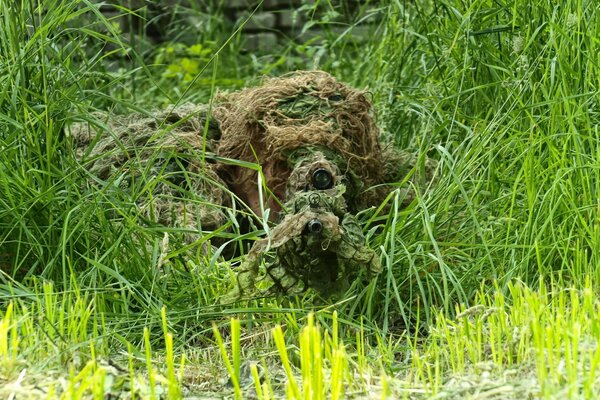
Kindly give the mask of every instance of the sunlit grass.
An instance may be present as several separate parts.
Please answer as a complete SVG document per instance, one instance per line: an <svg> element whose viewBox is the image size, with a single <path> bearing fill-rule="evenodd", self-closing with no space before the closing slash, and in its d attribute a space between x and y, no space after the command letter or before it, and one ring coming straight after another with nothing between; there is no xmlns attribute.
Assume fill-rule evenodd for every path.
<svg viewBox="0 0 600 400"><path fill-rule="evenodd" d="M513 283L506 296L499 291L480 290L475 307L458 306L454 318L437 311L425 337L402 335L387 344L368 340L369 333L360 328L356 331L356 340L348 340L349 326L339 321L337 313L321 312L302 319L299 331L276 325L260 339L251 328L241 328L239 319L231 318L231 335L226 342L217 327L213 330L216 343L202 350L204 367L213 370L213 386L242 398L252 395L262 399L284 396L297 399L336 398L361 393L371 398L433 397L452 398L485 395L584 398L596 398L600 393L600 349L597 344L600 337L600 305L589 285L580 290L542 285L535 289L526 288L522 283ZM156 332L162 339L152 348L150 330L144 329L142 343L129 343L115 354L111 338L102 330L70 336L70 332L78 332L81 320L98 317L94 307L80 308L84 298L76 294L68 296L55 307L48 308L44 300L59 295L46 283L43 296L34 301L17 299L8 304L0 321L0 374L8 384L1 389L2 394L34 393L39 399L51 393L62 394L63 398L99 398L108 394L121 396L127 393L144 398L181 398L195 388L183 384L192 379L194 369L186 359L198 358L193 350L174 349L171 331ZM166 310L163 309L164 327L168 324ZM232 388L218 382L232 381ZM393 364L387 365L387 356L392 356Z"/></svg>

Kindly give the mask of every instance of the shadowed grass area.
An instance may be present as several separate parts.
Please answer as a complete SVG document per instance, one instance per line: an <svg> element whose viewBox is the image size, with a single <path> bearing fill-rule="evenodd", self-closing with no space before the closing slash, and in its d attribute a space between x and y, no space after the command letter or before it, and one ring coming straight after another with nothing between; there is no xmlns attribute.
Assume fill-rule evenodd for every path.
<svg viewBox="0 0 600 400"><path fill-rule="evenodd" d="M598 396L598 333L600 145L599 137L600 7L595 1L571 0L555 4L544 1L387 1L364 5L340 35L339 24L329 20L337 4L321 1L303 8L311 24L323 27L321 38L304 44L291 40L274 54L241 53L242 32L211 23L197 33L201 49L171 43L151 46L124 32L89 1L25 0L0 3L0 316L0 393L47 398L102 398L108 394L146 398L176 398L201 394L245 397L336 398L359 396L402 398L501 398L529 396L547 398L593 398ZM77 159L67 127L76 122L104 123L94 111L150 113L153 109L188 101L209 103L216 90L256 83L259 76L315 67L328 71L343 81L370 90L383 139L422 155L439 161L435 183L404 210L400 190L393 192L381 208L358 214L370 245L380 253L384 272L370 283L355 282L338 303L314 305L312 294L292 299L257 299L228 306L216 305L227 291L244 251L229 260L206 243L241 243L264 236L263 222L243 209L252 223L244 236L231 208L226 229L202 233L196 241L185 243L186 230L154 224L146 219L135 201L151 192L150 184L141 183L128 192L119 188L119 173L105 181L94 179ZM175 79L168 66L181 61L176 50L192 61L191 79ZM375 20L366 39L352 36L362 20ZM125 17L133 17L129 9L118 8Z"/></svg>

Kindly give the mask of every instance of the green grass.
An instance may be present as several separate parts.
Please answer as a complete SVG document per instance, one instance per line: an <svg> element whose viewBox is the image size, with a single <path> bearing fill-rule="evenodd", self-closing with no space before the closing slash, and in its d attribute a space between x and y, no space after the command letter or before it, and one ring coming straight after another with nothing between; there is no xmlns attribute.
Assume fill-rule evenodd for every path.
<svg viewBox="0 0 600 400"><path fill-rule="evenodd" d="M339 9L331 1L303 7L310 24L324 27L322 40L289 43L273 54L240 53L244 35L208 16L192 43L169 43L157 48L120 29L89 1L25 0L18 2L0 1L0 391L3 398L104 398L109 394L132 398L177 398L203 394L267 398L336 398L369 396L379 398L596 398L600 393L599 365L600 213L600 96L600 7L594 0L540 1L386 1L363 6L355 20L378 18L366 40L355 40L355 24L341 26L328 20ZM150 112L153 108L186 101L208 103L215 91L256 83L261 74L276 74L319 66L344 81L371 91L383 139L438 160L437 183L404 210L397 191L388 198L389 214L366 211L359 216L371 245L380 252L384 272L370 284L355 283L338 303L314 306L309 299L258 299L231 307L217 306L219 297L228 291L237 258L225 260L217 253L205 254L203 242L213 237L240 242L238 223L231 217L232 233L214 231L190 246L183 245L182 230L141 223L134 199L152 189L141 185L136 195L117 190L118 181L92 186L85 166L77 161L66 127L77 121L101 123L94 112ZM249 240L263 234L258 228L247 235Z"/></svg>

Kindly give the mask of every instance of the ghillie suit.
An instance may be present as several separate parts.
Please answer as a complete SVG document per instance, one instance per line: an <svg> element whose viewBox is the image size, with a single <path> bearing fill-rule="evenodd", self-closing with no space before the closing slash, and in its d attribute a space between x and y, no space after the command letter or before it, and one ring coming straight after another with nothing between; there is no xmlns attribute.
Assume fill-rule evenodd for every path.
<svg viewBox="0 0 600 400"><path fill-rule="evenodd" d="M102 126L79 123L70 126L70 133L74 139L78 158L101 185L116 185L135 200L142 215L148 222L185 229L188 243L194 240L201 230L212 231L222 226L227 218L221 209L229 202L224 183L213 170L213 165L202 161L202 155L213 150L221 133L215 121L207 121L208 106L187 104L175 108L148 115L133 114L125 116L117 116L101 113L95 116L106 125ZM206 126L206 141L203 134Z"/></svg>
<svg viewBox="0 0 600 400"><path fill-rule="evenodd" d="M383 159L378 137L378 130L371 115L371 105L365 94L339 82L329 74L319 71L297 72L282 77L266 79L261 86L219 96L220 105L213 112L220 124L222 135L218 150L220 156L260 163L268 186L278 199L286 199L290 188L289 177L298 163L310 156L316 151L320 151L345 174L345 183L348 187L346 197L353 212L367 205L362 189L381 182L383 177ZM236 187L256 182L255 171L232 166L223 166L220 170L226 181ZM247 202L252 206L253 200L246 197ZM246 193L254 190L241 190Z"/></svg>
<svg viewBox="0 0 600 400"><path fill-rule="evenodd" d="M166 225L184 226L191 231L215 229L227 219L218 207L228 200L222 188L223 183L258 215L266 208L271 209L270 219L277 224L268 237L255 243L238 269L236 285L222 301L232 301L253 295L257 281L266 276L272 283L271 292L296 293L312 287L324 296L340 293L358 276L373 276L381 271L380 259L368 246L355 214L364 208L379 205L391 190L382 183L402 181L415 165L416 157L381 146L367 93L350 88L323 71L291 73L282 77L265 79L260 86L218 96L209 124L206 108L189 106L174 113L159 113L150 117L131 116L108 122L117 137L92 134L92 143L81 128L74 134L88 169L102 178L125 171L144 171L143 176L153 175L171 177L168 181L155 183L153 194L139 199L140 208L149 210L148 217ZM257 171L232 163L203 164L198 161L207 150L221 157L260 164L268 195L264 204L260 203ZM414 182L431 180L432 165L426 165L425 177L414 175L410 180ZM404 189L403 205L414 199L414 190ZM190 193L200 196L205 202L188 201ZM263 276L260 266L266 253L267 257ZM218 206L202 211L211 201ZM131 173L131 179L138 177L140 173ZM164 192L168 201L161 203Z"/></svg>

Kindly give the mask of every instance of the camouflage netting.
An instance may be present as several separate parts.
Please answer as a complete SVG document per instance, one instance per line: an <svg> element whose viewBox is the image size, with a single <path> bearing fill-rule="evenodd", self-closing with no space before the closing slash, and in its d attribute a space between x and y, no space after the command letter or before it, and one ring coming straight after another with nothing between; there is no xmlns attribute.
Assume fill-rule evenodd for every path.
<svg viewBox="0 0 600 400"><path fill-rule="evenodd" d="M95 115L97 120L105 122L104 126L87 123L78 123L71 126L70 131L75 143L78 157L89 171L103 181L115 180L124 191L132 191L135 185L141 194L136 200L142 213L148 220L172 227L184 228L190 232L218 229L227 220L220 207L227 204L226 186L213 169L214 165L201 162L203 152L214 151L220 132L215 122L209 122L206 142L203 136L208 109L205 105L184 104L174 109L170 106L167 111L159 111L151 115L131 114L124 117L101 113ZM197 235L189 234L187 240L192 241Z"/></svg>

